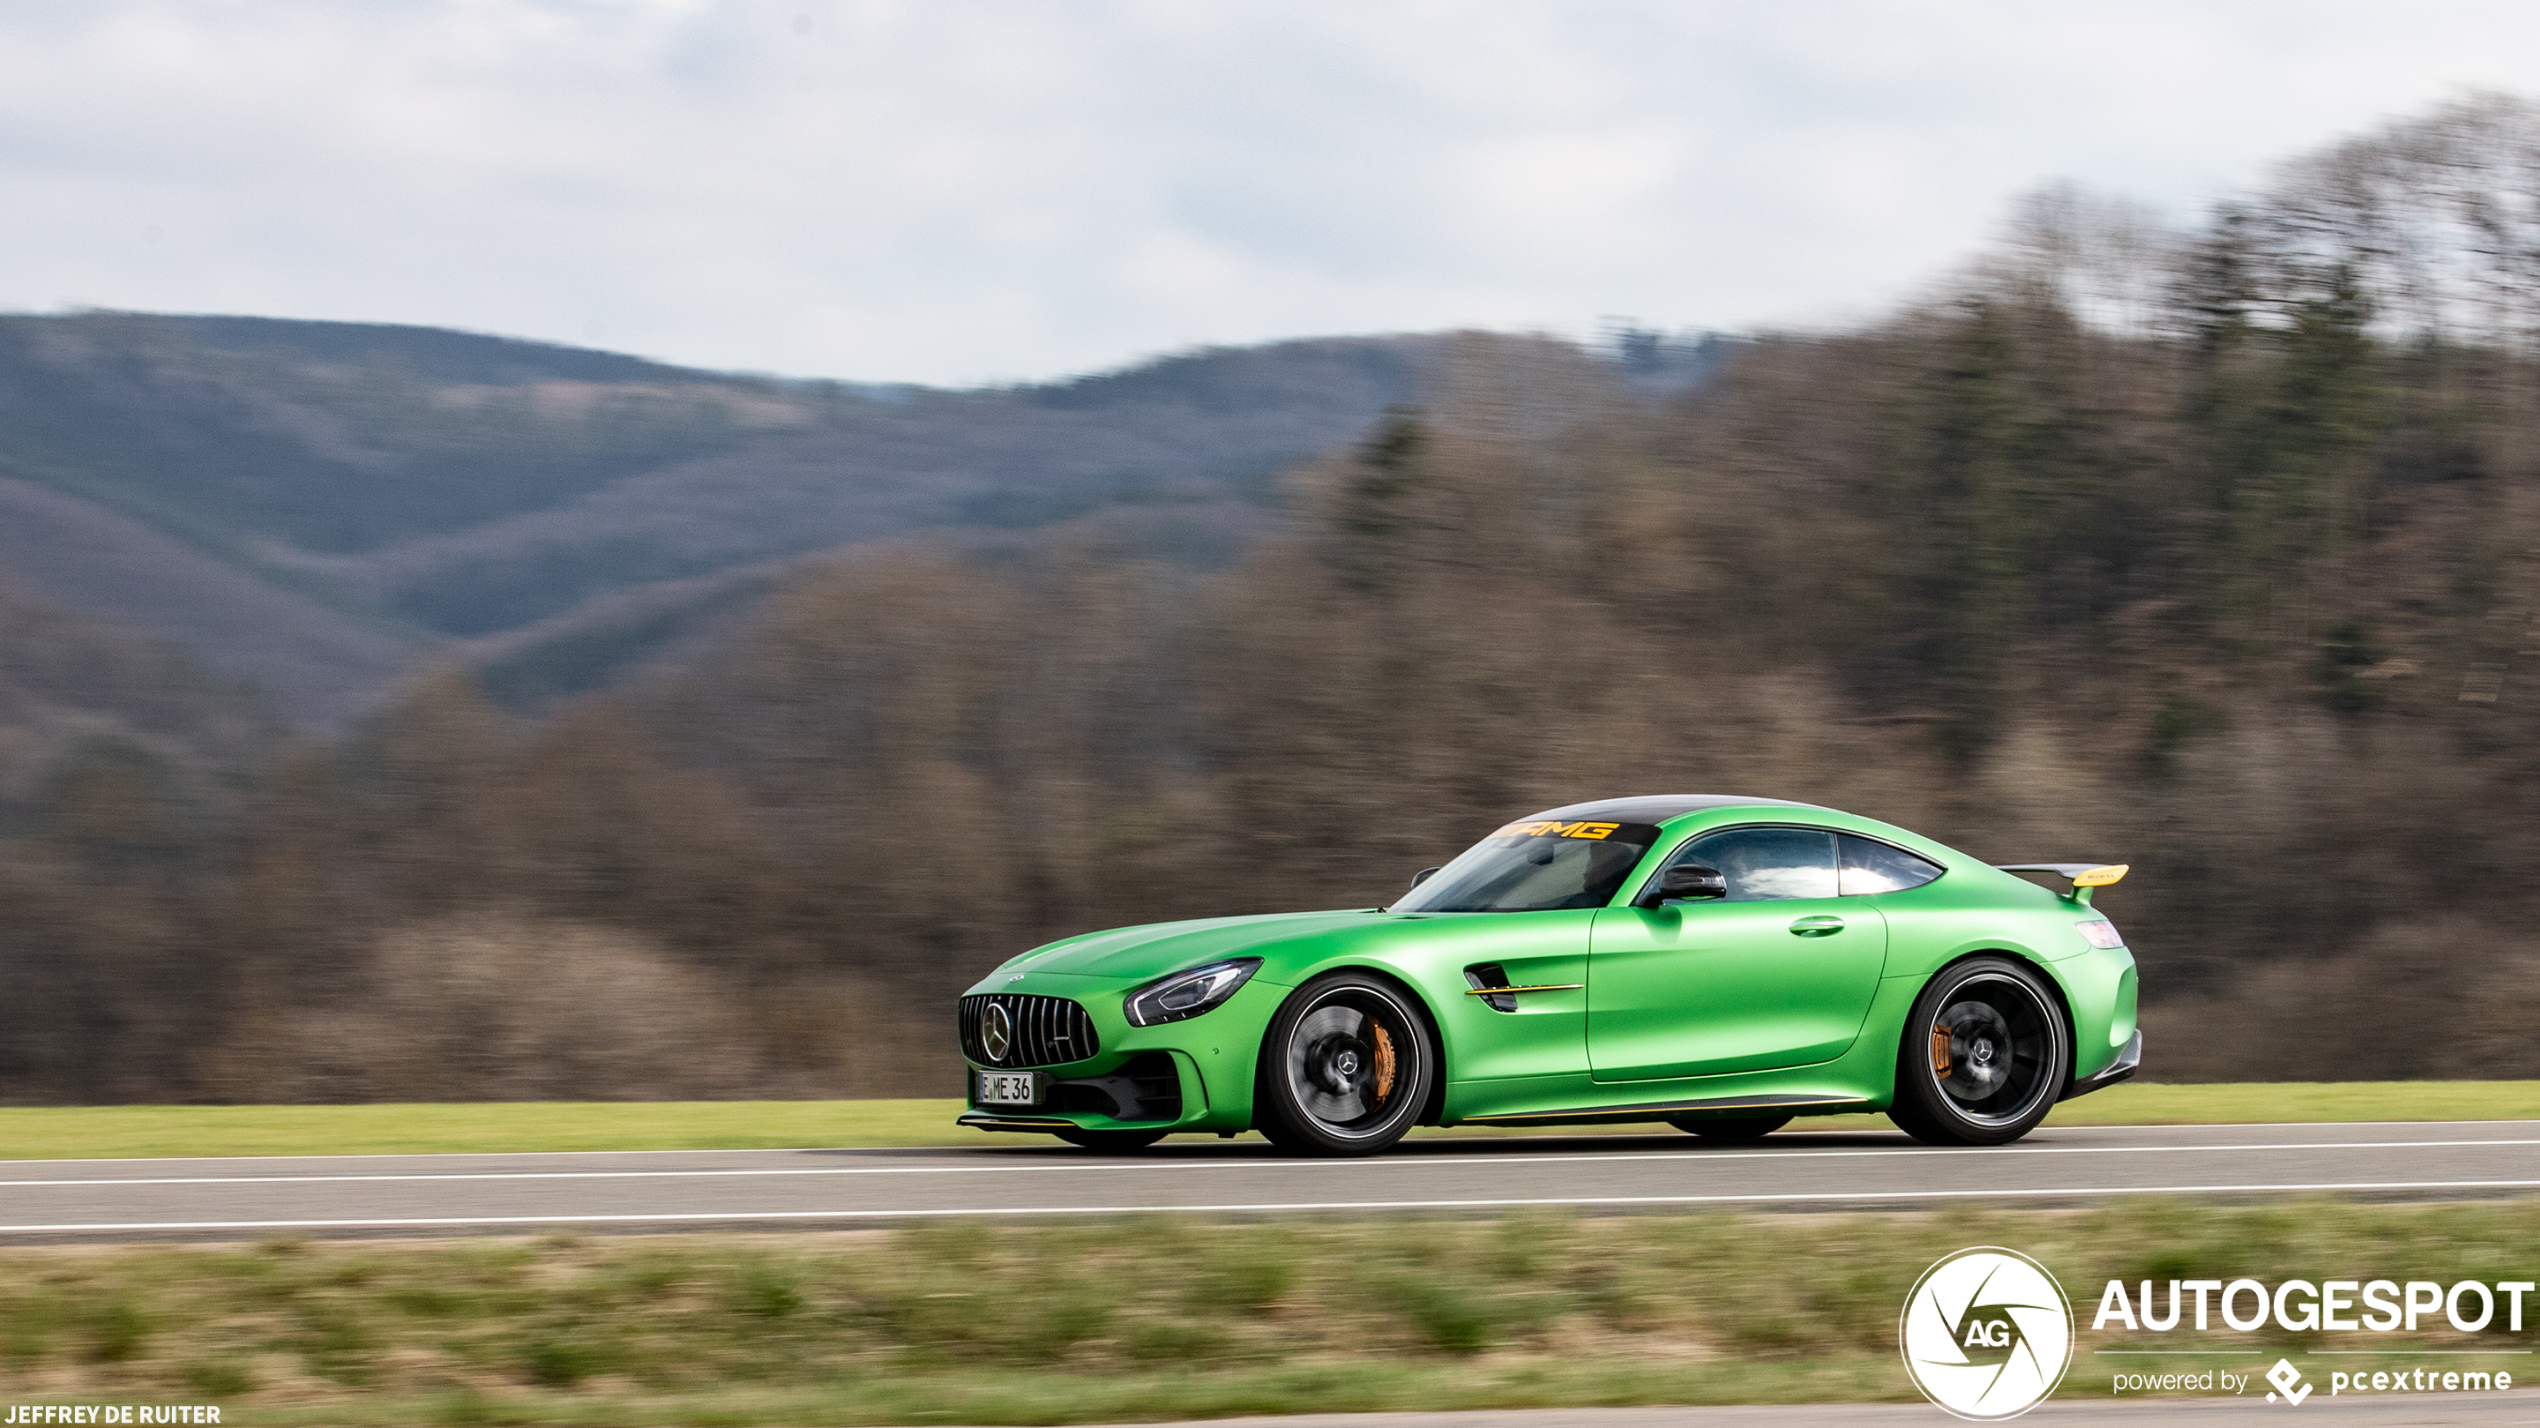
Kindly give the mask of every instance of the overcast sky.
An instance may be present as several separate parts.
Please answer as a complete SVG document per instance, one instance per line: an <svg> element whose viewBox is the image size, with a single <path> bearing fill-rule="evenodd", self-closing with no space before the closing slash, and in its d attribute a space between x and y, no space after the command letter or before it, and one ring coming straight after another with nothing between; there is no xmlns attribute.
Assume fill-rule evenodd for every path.
<svg viewBox="0 0 2540 1428"><path fill-rule="evenodd" d="M1300 335L1478 326L1592 333L1610 315L1673 329L1815 324L1872 314L1979 248L2022 193L2062 179L2189 217L2291 154L2481 86L2540 95L2540 6L2506 3L1694 3L1690 0L935 0L813 4L660 0L10 0L0 7L0 309L51 311L73 306L417 322L600 346L691 364L856 379L965 383L1081 372L1176 348Z"/></svg>

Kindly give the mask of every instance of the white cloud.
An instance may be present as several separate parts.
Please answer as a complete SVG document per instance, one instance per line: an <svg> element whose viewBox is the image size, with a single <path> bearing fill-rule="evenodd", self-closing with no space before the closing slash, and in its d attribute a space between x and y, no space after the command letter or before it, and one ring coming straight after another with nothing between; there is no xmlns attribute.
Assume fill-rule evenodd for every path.
<svg viewBox="0 0 2540 1428"><path fill-rule="evenodd" d="M2188 214L2292 152L2474 86L2533 89L2540 14L2518 5L1867 3L1697 5L1675 0L1359 0L868 0L702 3L631 0L19 0L0 17L0 305L43 310L66 304L423 322L605 345L706 365L946 383L1057 374L1192 343L1470 324L1586 329L1609 312L1664 326L1746 326L1860 312L1909 290L1983 241L2018 193L2065 178Z"/></svg>

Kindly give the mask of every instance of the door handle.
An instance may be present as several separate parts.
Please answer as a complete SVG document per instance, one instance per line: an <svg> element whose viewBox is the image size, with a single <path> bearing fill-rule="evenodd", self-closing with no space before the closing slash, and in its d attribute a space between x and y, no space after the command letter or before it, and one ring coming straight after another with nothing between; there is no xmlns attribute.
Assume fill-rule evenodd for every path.
<svg viewBox="0 0 2540 1428"><path fill-rule="evenodd" d="M1843 930L1845 924L1842 918L1830 915L1817 915L1798 919L1791 924L1789 929L1792 934L1800 936L1822 936L1837 933Z"/></svg>

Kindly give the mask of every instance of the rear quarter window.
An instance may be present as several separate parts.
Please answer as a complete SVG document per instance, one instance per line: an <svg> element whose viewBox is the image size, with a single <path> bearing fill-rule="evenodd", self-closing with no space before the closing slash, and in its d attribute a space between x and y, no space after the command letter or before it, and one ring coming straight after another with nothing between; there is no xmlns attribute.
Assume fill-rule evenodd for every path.
<svg viewBox="0 0 2540 1428"><path fill-rule="evenodd" d="M1865 895L1906 890L1923 885L1939 877L1944 870L1939 864L1878 840L1842 833L1837 838L1840 852L1840 891L1843 896Z"/></svg>

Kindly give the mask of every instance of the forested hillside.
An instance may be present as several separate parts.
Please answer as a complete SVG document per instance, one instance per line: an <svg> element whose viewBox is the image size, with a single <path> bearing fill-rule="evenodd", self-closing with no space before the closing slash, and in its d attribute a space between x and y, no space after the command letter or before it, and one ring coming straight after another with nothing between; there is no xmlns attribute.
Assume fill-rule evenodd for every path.
<svg viewBox="0 0 2540 1428"><path fill-rule="evenodd" d="M952 994L1032 942L1111 923L1281 907L1373 905L1510 815L1595 795L1743 791L1832 804L1911 825L1994 860L2122 859L2136 872L2101 899L2142 960L2150 1077L2540 1076L2540 949L2520 900L2540 849L2540 223L2516 177L2540 163L2540 121L2519 104L2481 100L2289 165L2276 183L2185 232L2070 197L2040 200L1994 257L1875 329L1759 339L1703 387L1653 402L1616 362L1557 342L1475 336L1443 342L1426 398L1284 477L1281 526L1228 565L1133 558L1097 538L999 549L908 541L803 567L673 667L534 719L503 712L464 670L425 679L339 741L295 746L211 816L155 767L125 762L118 798L41 804L0 857L0 968L16 996L0 1032L0 1093L19 1100L947 1093Z"/></svg>
<svg viewBox="0 0 2540 1428"><path fill-rule="evenodd" d="M41 597L185 645L216 670L261 687L290 723L329 732L370 706L419 657L481 664L516 706L599 684L688 635L718 631L734 605L763 593L808 554L925 531L993 531L1006 540L1090 520L1122 546L1195 563L1222 561L1263 531L1281 469L1362 432L1388 406L1417 396L1434 364L1435 339L1342 339L1190 354L1061 384L968 391L862 387L694 372L609 354L415 327L98 313L0 319L0 569Z"/></svg>

